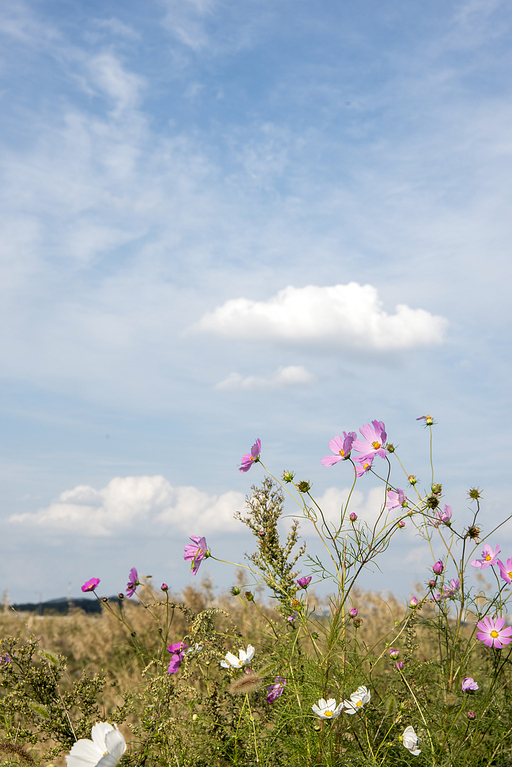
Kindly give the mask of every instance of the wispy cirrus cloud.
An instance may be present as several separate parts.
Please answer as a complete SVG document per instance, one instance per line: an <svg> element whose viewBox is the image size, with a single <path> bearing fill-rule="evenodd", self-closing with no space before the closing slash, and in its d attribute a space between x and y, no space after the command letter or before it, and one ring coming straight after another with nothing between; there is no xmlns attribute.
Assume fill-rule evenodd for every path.
<svg viewBox="0 0 512 767"><path fill-rule="evenodd" d="M326 287L311 285L301 288L289 286L265 301L255 301L243 298L229 300L212 312L203 316L195 326L194 330L236 340L277 342L295 346L320 345L328 349L361 350L371 352L400 351L440 344L444 339L447 322L443 317L433 315L423 309L413 309L404 304L397 304L395 314L385 313L375 287L353 282Z"/></svg>

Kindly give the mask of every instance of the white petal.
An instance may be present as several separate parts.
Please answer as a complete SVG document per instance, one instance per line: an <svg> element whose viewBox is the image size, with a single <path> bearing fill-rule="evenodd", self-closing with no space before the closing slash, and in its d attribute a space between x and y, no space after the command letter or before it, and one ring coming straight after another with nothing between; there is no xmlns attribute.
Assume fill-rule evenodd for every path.
<svg viewBox="0 0 512 767"><path fill-rule="evenodd" d="M246 661L249 662L254 658L255 652L255 648L251 645L249 644L247 648L246 657Z"/></svg>
<svg viewBox="0 0 512 767"><path fill-rule="evenodd" d="M122 734L116 729L107 733L105 738L108 751L111 755L115 757L118 762L126 750L126 743Z"/></svg>
<svg viewBox="0 0 512 767"><path fill-rule="evenodd" d="M112 725L107 722L97 722L92 728L91 734L92 740L101 750L102 754L106 751L108 751L106 744L106 734L114 729Z"/></svg>
<svg viewBox="0 0 512 767"><path fill-rule="evenodd" d="M66 758L67 767L83 767L93 765L95 766L104 754L105 748L103 751L94 743L90 740L84 739L80 739L72 746L70 753Z"/></svg>
<svg viewBox="0 0 512 767"><path fill-rule="evenodd" d="M231 666L237 668L240 666L240 659L230 652L228 652L225 657L225 661Z"/></svg>

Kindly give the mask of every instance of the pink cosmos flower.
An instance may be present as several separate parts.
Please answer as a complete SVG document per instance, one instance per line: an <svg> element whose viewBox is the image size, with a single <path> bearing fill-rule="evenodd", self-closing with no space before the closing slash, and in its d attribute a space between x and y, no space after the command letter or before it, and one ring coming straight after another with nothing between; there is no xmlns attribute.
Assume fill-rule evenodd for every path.
<svg viewBox="0 0 512 767"><path fill-rule="evenodd" d="M99 584L101 579L97 578L91 578L90 580L83 584L81 588L82 592L90 592L95 590Z"/></svg>
<svg viewBox="0 0 512 767"><path fill-rule="evenodd" d="M188 646L182 642L178 642L168 646L167 650L172 653L171 660L169 664L168 671L169 674L175 674L178 670L181 665L183 657Z"/></svg>
<svg viewBox="0 0 512 767"><path fill-rule="evenodd" d="M261 452L261 442L259 437L254 444L251 449L251 453L243 455L241 465L238 470L242 472L247 472L251 467L255 463L259 461L259 457Z"/></svg>
<svg viewBox="0 0 512 767"><path fill-rule="evenodd" d="M497 558L496 563L499 567L501 576L509 585L512 581L512 558L508 558L506 562L506 566Z"/></svg>
<svg viewBox="0 0 512 767"><path fill-rule="evenodd" d="M475 682L473 678L467 677L462 680L462 692L473 692L479 690L479 685Z"/></svg>
<svg viewBox="0 0 512 767"><path fill-rule="evenodd" d="M371 470L374 458L374 455L364 455L356 457L356 462L359 463L359 467L356 470L356 474L358 478L359 478Z"/></svg>
<svg viewBox="0 0 512 767"><path fill-rule="evenodd" d="M387 436L384 423L376 420L373 420L372 425L367 424L360 428L359 430L364 439L362 440L354 440L352 446L355 451L363 453L367 456L373 456L378 455L383 458L386 456L385 443L386 445Z"/></svg>
<svg viewBox="0 0 512 767"><path fill-rule="evenodd" d="M407 505L407 499L403 490L397 487L397 492L388 489L388 500L385 506L389 509L393 509L400 506L405 508Z"/></svg>
<svg viewBox="0 0 512 767"><path fill-rule="evenodd" d="M422 420L424 420L426 426L429 426L434 424L434 420L430 414L429 414L416 418L417 421Z"/></svg>
<svg viewBox="0 0 512 767"><path fill-rule="evenodd" d="M413 608L417 607L418 603L418 599L417 598L413 596L410 600L409 604L411 608Z"/></svg>
<svg viewBox="0 0 512 767"><path fill-rule="evenodd" d="M452 509L450 506L446 505L445 504L444 511L438 510L435 515L435 518L430 520L430 524L436 527L438 527L440 523L449 526L451 525Z"/></svg>
<svg viewBox="0 0 512 767"><path fill-rule="evenodd" d="M457 577L457 579L451 579L449 587L444 586L443 589L444 594L446 597L450 597L454 595L458 591L460 587L460 581Z"/></svg>
<svg viewBox="0 0 512 767"><path fill-rule="evenodd" d="M442 599L452 597L459 590L460 586L460 579L451 579L449 587L443 585L443 594L437 593L433 595L433 600L437 602Z"/></svg>
<svg viewBox="0 0 512 767"><path fill-rule="evenodd" d="M284 690L286 683L286 679L281 677L276 676L274 684L267 687L268 694L267 697L267 702L270 703L274 702L277 698L281 696Z"/></svg>
<svg viewBox="0 0 512 767"><path fill-rule="evenodd" d="M312 576L307 576L297 579L297 583L302 589L306 589L311 581L312 580Z"/></svg>
<svg viewBox="0 0 512 767"><path fill-rule="evenodd" d="M477 568L484 569L494 564L497 562L497 558L500 551L499 545L497 545L495 551L493 552L492 548L489 544L485 544L483 548L482 555L482 559L473 560L470 565Z"/></svg>
<svg viewBox="0 0 512 767"><path fill-rule="evenodd" d="M443 571L444 567L443 562L440 560L433 565L433 572L437 575L441 575Z"/></svg>
<svg viewBox="0 0 512 767"><path fill-rule="evenodd" d="M191 569L194 575L197 574L201 561L209 556L205 537L191 536L190 539L194 544L187 544L184 548L184 560L192 562Z"/></svg>
<svg viewBox="0 0 512 767"><path fill-rule="evenodd" d="M139 584L138 577L138 573L136 568L131 568L129 575L129 579L127 585L127 589L126 594L128 597L132 597L136 590L136 589Z"/></svg>
<svg viewBox="0 0 512 767"><path fill-rule="evenodd" d="M340 461L347 460L350 456L352 445L357 436L355 432L350 432L347 434L344 430L343 434L343 438L339 435L333 438L329 443L329 448L335 455L323 457L321 460L322 465L327 467L331 466Z"/></svg>
<svg viewBox="0 0 512 767"><path fill-rule="evenodd" d="M500 617L493 619L486 615L482 620L477 623L477 627L481 630L475 634L478 640L483 642L487 647L494 647L498 649L502 649L504 645L508 645L512 640L512 627L504 628L505 624L505 620Z"/></svg>

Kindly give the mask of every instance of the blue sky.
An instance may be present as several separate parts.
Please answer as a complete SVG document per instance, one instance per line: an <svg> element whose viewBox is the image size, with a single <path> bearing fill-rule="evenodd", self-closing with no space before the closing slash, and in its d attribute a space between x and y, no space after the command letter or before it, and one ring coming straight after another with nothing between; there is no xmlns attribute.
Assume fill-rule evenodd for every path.
<svg viewBox="0 0 512 767"><path fill-rule="evenodd" d="M132 565L177 589L191 581L181 557L188 535L207 535L213 550L232 560L253 549L250 538L232 519L261 467L244 476L237 471L240 458L260 436L266 464L279 475L285 467L312 481L316 495L334 503L350 482L340 466L325 470L319 463L332 436L381 419L410 471L428 480L427 438L416 418L430 411L435 417L437 476L462 528L468 519L467 487L482 486L486 526L507 515L510 390L510 264L512 175L511 10L500 0L446 2L259 0L106 0L83 3L6 0L0 10L1 311L0 386L2 423L0 585L17 601L77 594L85 579L100 576L105 594L119 592ZM415 581L424 581L432 555L409 528L388 556L386 576L368 574L364 585L408 593ZM359 484L359 511L370 518L378 501L367 476ZM233 569L213 564L204 568L219 586L230 585ZM500 534L504 555L512 556L510 525Z"/></svg>

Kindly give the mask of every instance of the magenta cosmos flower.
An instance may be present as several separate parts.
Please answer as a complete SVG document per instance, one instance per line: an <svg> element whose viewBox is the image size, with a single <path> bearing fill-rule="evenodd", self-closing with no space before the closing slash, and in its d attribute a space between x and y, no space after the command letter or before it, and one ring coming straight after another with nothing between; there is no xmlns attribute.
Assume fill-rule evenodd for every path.
<svg viewBox="0 0 512 767"><path fill-rule="evenodd" d="M360 428L359 430L364 439L362 440L354 440L353 445L353 449L364 454L368 457L378 455L383 458L386 456L385 443L386 445L387 436L384 423L376 420L373 420L371 425L367 424Z"/></svg>
<svg viewBox="0 0 512 767"><path fill-rule="evenodd" d="M241 465L238 470L242 472L247 472L251 467L255 463L259 461L259 457L261 452L261 440L258 438L254 444L251 449L251 453L243 455Z"/></svg>
<svg viewBox="0 0 512 767"><path fill-rule="evenodd" d="M471 561L471 566L482 569L486 568L497 563L497 558L500 551L499 545L497 545L495 551L493 552L492 548L489 544L485 544L483 548L482 554L482 558Z"/></svg>
<svg viewBox="0 0 512 767"><path fill-rule="evenodd" d="M501 576L509 585L512 581L512 558L507 559L505 566L498 558L495 563L499 566Z"/></svg>
<svg viewBox="0 0 512 767"><path fill-rule="evenodd" d="M90 592L95 590L99 584L101 579L97 578L92 578L83 584L81 588L82 592Z"/></svg>
<svg viewBox="0 0 512 767"><path fill-rule="evenodd" d="M167 648L168 652L172 653L171 660L169 664L168 671L169 674L176 674L182 662L183 657L188 646L182 642L178 642L171 645Z"/></svg>
<svg viewBox="0 0 512 767"><path fill-rule="evenodd" d="M400 506L402 507L406 507L408 502L403 490L397 487L397 492L388 489L388 500L386 504L386 507L391 510Z"/></svg>
<svg viewBox="0 0 512 767"><path fill-rule="evenodd" d="M505 620L500 617L493 619L486 615L482 620L477 623L477 627L481 630L476 633L477 639L489 647L494 647L498 649L502 649L504 645L508 645L512 640L512 627L504 628L505 624Z"/></svg>
<svg viewBox="0 0 512 767"><path fill-rule="evenodd" d="M286 683L286 679L281 677L276 676L274 684L267 687L268 694L267 697L267 702L270 703L274 702L277 698L281 696L284 690Z"/></svg>
<svg viewBox="0 0 512 767"><path fill-rule="evenodd" d="M298 579L297 580L297 584L303 589L307 589L312 579L312 576L306 576Z"/></svg>
<svg viewBox="0 0 512 767"><path fill-rule="evenodd" d="M191 569L194 574L197 573L202 560L209 556L205 537L191 536L190 540L194 543L188 544L184 547L184 560L192 562Z"/></svg>
<svg viewBox="0 0 512 767"><path fill-rule="evenodd" d="M329 443L329 448L335 455L323 457L321 460L322 465L327 467L349 458L352 448L353 443L357 436L355 432L350 432L347 434L344 430L343 434L343 438L339 435L333 438Z"/></svg>
<svg viewBox="0 0 512 767"><path fill-rule="evenodd" d="M139 584L138 577L138 573L136 568L131 568L129 575L129 579L127 585L127 589L126 594L128 597L132 597L136 590L136 589Z"/></svg>

